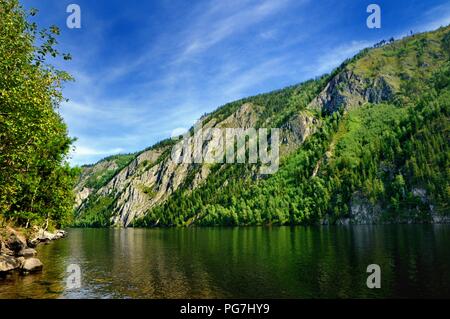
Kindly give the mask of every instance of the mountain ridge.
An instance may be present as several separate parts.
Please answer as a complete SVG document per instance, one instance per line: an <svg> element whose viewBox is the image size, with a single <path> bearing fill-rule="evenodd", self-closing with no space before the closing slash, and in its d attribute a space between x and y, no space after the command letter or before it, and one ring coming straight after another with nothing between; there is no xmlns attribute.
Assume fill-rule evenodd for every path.
<svg viewBox="0 0 450 319"><path fill-rule="evenodd" d="M203 128L280 128L280 142L281 166L286 165L302 150L305 144L317 143L310 151L318 156L309 164L300 163L300 166L311 166L309 179L322 179L323 170L329 169L330 158L334 156L335 148L340 149L339 134L348 135L350 131L344 132L342 126L357 115L364 121L364 115L357 113L362 107L377 116L370 106L390 103L409 110L414 91L421 92L413 101L418 102L426 94L421 86L428 87L442 68L448 65L450 29L448 26L432 32L423 33L363 50L354 57L346 61L332 73L293 86L229 103L202 117ZM238 190L245 185L256 189L261 180L275 180L278 176L259 176L255 165L241 164L232 166L219 164L178 164L171 161L170 152L177 142L170 140L165 140L141 152L123 156L110 157L84 169L76 187L77 205L75 209L75 226L173 226L230 224L235 225L258 224L285 224L342 222L342 220L360 222L378 222L373 217L374 213L367 213L369 206L379 205L374 201L369 205L355 185L344 206L339 203L340 211L335 213L332 209L323 207L324 212L305 212L304 204L299 205L303 208L302 216L319 215L311 219L295 217L295 204L272 204L273 210L279 212L277 219L268 216L249 222L242 216L245 209L236 209L242 194L237 191L235 198L220 202L228 196L219 192L223 185L236 184ZM407 112L397 114L396 109L383 106L386 112L398 115L398 122L404 120ZM221 222L208 221L213 214L208 211L221 211L217 216L227 215ZM213 190L209 188L214 179L224 180L222 186ZM218 148L211 139L205 142L205 148ZM354 219L348 215L359 210L363 211ZM206 192L216 192L219 203L214 199ZM269 198L279 198L276 190ZM423 188L414 192L423 195ZM377 122L382 123L384 119L376 117ZM251 201L244 199L244 207ZM334 194L328 194L332 203ZM443 163L448 167L448 157ZM250 215L259 209L255 207ZM444 108L441 116L446 116ZM366 219L360 215L370 215ZM300 185L293 189L305 187Z"/></svg>

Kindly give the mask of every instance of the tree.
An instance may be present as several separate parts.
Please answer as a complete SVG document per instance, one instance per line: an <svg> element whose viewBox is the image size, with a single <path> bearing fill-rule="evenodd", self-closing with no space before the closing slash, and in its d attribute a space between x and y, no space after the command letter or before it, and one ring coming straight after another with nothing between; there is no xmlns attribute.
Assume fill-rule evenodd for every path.
<svg viewBox="0 0 450 319"><path fill-rule="evenodd" d="M61 89L64 82L71 79L67 73L55 69L46 62L48 56L56 57L61 54L53 47L57 44L56 37L60 30L54 26L48 29L38 29L37 25L27 21L28 16L17 0L0 0L0 154L0 214L21 225L29 225L29 221L42 223L48 221L58 226L66 222L73 205L72 191L73 179L76 173L66 162L66 156L69 152L72 141L68 136L66 126L56 110L63 100ZM28 15L34 16L37 10L32 10ZM70 59L69 55L63 54L64 59ZM35 42L39 38L39 47Z"/></svg>

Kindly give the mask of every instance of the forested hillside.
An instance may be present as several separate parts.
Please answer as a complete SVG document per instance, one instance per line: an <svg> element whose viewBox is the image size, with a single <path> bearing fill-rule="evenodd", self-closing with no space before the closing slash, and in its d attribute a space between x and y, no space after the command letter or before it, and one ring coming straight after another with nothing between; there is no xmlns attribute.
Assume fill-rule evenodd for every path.
<svg viewBox="0 0 450 319"><path fill-rule="evenodd" d="M206 127L281 128L281 160L279 172L272 175L260 175L255 164L177 164L170 161L170 151L175 143L169 140L133 156L128 166L97 178L98 183L87 184L86 173L77 186L78 194L84 194L75 214L78 226L130 226L257 225L271 224L284 225L324 223L439 222L448 222L450 210L448 205L450 192L449 178L450 26L432 32L414 35L398 41L383 42L361 52L353 58L345 62L331 74L280 90L230 103L203 117ZM93 167L105 165L104 160Z"/></svg>

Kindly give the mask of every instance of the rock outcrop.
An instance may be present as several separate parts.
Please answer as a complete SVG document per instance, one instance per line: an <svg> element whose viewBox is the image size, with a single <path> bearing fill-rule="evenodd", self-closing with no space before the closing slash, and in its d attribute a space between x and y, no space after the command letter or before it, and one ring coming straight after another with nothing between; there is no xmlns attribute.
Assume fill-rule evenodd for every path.
<svg viewBox="0 0 450 319"><path fill-rule="evenodd" d="M211 113L200 117L204 128L280 128L281 134L280 157L293 153L313 134L319 130L327 116L338 112L343 113L368 103L377 104L393 101L411 79L419 78L418 74L426 74L430 75L446 63L447 53L439 47L438 38L448 31L448 27L432 40L422 36L421 43L433 48L429 53L424 52L427 63L420 62L416 46L420 43L413 37L378 45L371 49L364 50L354 58L344 63L333 73L312 81L313 85L303 92L306 86L299 85L229 103ZM126 227L147 214L155 207L163 204L175 191L189 192L201 186L211 175L211 165L207 163L186 164L173 162L171 156L173 152L181 156L185 156L183 147L171 141L164 141L136 155L125 167L121 168L111 158L103 160L94 165L85 167L75 191L77 196L76 213L78 220L91 213L105 215L112 226ZM378 222L368 210L373 204L364 202L362 198L355 198L353 202L345 203L352 207L350 212L356 221L363 223ZM212 153L222 148L224 143L212 137L203 140L202 150ZM312 173L313 177L320 173L321 165L333 154L331 149L316 165ZM254 180L265 177L249 169L250 178ZM187 144L192 148L195 138L191 135ZM105 207L96 207L103 202Z"/></svg>
<svg viewBox="0 0 450 319"><path fill-rule="evenodd" d="M310 107L321 111L325 113L333 113L343 108L347 110L356 107L363 105L365 103L373 103L375 104L388 101L392 99L394 95L394 88L387 82L385 78L381 76L374 79L364 78L350 70L346 70L333 77L325 88L311 103Z"/></svg>
<svg viewBox="0 0 450 319"><path fill-rule="evenodd" d="M112 213L111 224L115 226L128 227L138 218L142 217L153 207L161 204L178 189L183 185L192 190L201 185L209 177L209 164L192 165L172 162L171 152L182 155L183 149L181 143L151 149L141 153L127 166L119 172L107 183L97 190L87 189L82 181L77 187L77 196L78 200L77 215L82 216L85 210L94 202L107 197L113 199L113 204L108 208ZM351 70L345 69L331 79L319 95L304 109L292 115L280 127L281 137L281 156L285 156L298 149L310 135L314 134L321 124L317 112L332 113L342 109L347 110L353 107L358 107L365 103L378 103L389 100L393 97L394 89L383 77L377 77L373 80L364 77ZM206 115L201 119L204 132L208 132L208 128L240 128L244 129L257 127L262 110L260 106L251 103L245 102L232 113L221 121L213 116ZM203 151L213 153L224 147L223 143L212 137L204 138L203 145ZM97 172L110 167L111 163L99 163L89 168L89 172L84 172L81 180L86 180L90 172ZM193 150L194 136L188 139L189 148ZM188 182L187 176L194 176ZM262 177L255 173L255 178Z"/></svg>
<svg viewBox="0 0 450 319"><path fill-rule="evenodd" d="M380 223L381 219L381 214L382 210L380 205L370 203L368 199L362 194L358 192L358 193L353 194L350 207L350 219L352 223L357 224L375 224Z"/></svg>
<svg viewBox="0 0 450 319"><path fill-rule="evenodd" d="M27 247L27 242L25 236L24 236L20 234L16 231L11 228L8 227L6 230L9 235L9 236L5 244L6 244L6 248L15 253L17 253Z"/></svg>
<svg viewBox="0 0 450 319"><path fill-rule="evenodd" d="M190 190L200 186L208 177L210 171L208 162L195 165L173 162L171 153L182 154L183 150L182 143L150 149L141 153L127 166L119 172L108 182L97 190L87 190L82 182L77 186L78 198L81 202L77 208L77 215L82 216L86 208L91 204L90 200L96 201L100 198L113 197L111 224L115 226L127 227L131 225L134 220L143 216L153 207L162 203L172 194L182 186L186 186ZM224 148L223 141L212 137L207 129L214 128L224 129L231 128L247 129L256 127L260 110L259 106L249 103L243 103L237 110L221 121L211 116L202 117L202 128L205 135L203 145L203 153L208 154L213 154L218 150ZM288 153L294 150L305 141L307 137L313 133L318 122L315 117L307 112L302 112L292 116L290 120L281 129L281 134L286 142L280 151ZM187 140L191 150L194 149L194 135ZM106 165L99 162L100 167L89 167L90 172L99 170ZM87 180L88 173L84 172L82 180ZM186 179L192 175L192 179Z"/></svg>

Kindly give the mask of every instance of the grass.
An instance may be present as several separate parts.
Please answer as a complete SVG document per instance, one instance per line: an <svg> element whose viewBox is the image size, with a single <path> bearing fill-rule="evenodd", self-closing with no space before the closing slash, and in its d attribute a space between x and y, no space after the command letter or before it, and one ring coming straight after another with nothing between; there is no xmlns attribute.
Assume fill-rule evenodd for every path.
<svg viewBox="0 0 450 319"><path fill-rule="evenodd" d="M400 41L378 48L370 50L366 55L350 64L348 68L361 77L375 77L382 76L397 92L400 87L401 77L406 75L412 78L422 78L428 76L442 66L444 62L442 56L446 54L441 40L447 33L450 29L450 27L445 27L441 32L429 33L414 35L412 39L408 37Z"/></svg>

